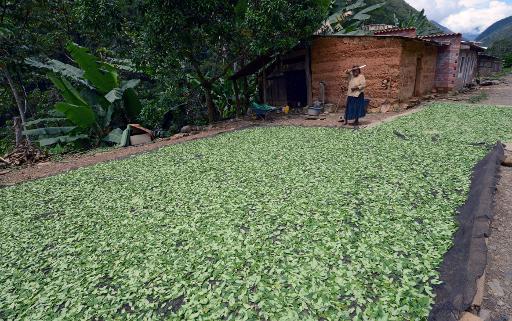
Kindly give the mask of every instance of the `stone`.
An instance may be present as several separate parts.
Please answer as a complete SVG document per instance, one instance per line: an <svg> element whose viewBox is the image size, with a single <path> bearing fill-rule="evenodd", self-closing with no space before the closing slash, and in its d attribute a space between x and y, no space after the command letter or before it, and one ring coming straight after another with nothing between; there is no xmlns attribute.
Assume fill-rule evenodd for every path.
<svg viewBox="0 0 512 321"><path fill-rule="evenodd" d="M484 321L490 321L491 319L491 311L486 309L481 309L479 313L479 317Z"/></svg>
<svg viewBox="0 0 512 321"><path fill-rule="evenodd" d="M192 126L188 125L184 126L183 126L180 131L182 133L189 133L193 131L193 130Z"/></svg>
<svg viewBox="0 0 512 321"><path fill-rule="evenodd" d="M504 281L506 285L510 285L512 282L512 270L510 270L505 272L504 273Z"/></svg>
<svg viewBox="0 0 512 321"><path fill-rule="evenodd" d="M512 167L512 156L506 156L504 160L502 161L502 165L508 167Z"/></svg>
<svg viewBox="0 0 512 321"><path fill-rule="evenodd" d="M499 297L503 297L505 294L503 288L502 288L500 283L499 280L495 279L488 283L489 287L495 296Z"/></svg>
<svg viewBox="0 0 512 321"><path fill-rule="evenodd" d="M483 320L479 317L475 315L468 312L465 312L460 320L461 321L481 321Z"/></svg>
<svg viewBox="0 0 512 321"><path fill-rule="evenodd" d="M481 306L483 301L483 299L485 292L485 270L483 274L477 281L476 287L476 292L472 305L475 306Z"/></svg>

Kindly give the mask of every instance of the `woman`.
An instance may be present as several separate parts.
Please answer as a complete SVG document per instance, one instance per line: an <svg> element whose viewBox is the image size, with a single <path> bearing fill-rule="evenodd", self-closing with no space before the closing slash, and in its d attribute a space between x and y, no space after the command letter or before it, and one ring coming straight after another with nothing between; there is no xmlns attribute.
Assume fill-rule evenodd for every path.
<svg viewBox="0 0 512 321"><path fill-rule="evenodd" d="M354 120L353 125L359 125L359 118L366 116L366 110L364 94L364 90L366 86L366 81L364 75L362 75L361 70L359 66L355 66L351 69L346 70L346 73L349 74L349 82L347 96L347 101L345 113L345 120L344 124L347 125L349 120Z"/></svg>

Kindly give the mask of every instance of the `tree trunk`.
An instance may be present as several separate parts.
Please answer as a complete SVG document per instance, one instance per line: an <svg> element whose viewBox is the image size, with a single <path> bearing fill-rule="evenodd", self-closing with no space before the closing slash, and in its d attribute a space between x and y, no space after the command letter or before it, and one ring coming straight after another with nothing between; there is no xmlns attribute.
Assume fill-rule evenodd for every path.
<svg viewBox="0 0 512 321"><path fill-rule="evenodd" d="M245 113L248 109L250 104L250 102L249 83L248 82L247 77L243 77L243 85L244 103L244 111Z"/></svg>
<svg viewBox="0 0 512 321"><path fill-rule="evenodd" d="M17 147L21 145L22 143L23 138L22 135L22 122L20 117L14 117L13 120L13 129L15 133L15 146Z"/></svg>
<svg viewBox="0 0 512 321"><path fill-rule="evenodd" d="M204 86L205 94L206 98L206 102L208 114L208 119L211 124L219 119L219 114L214 102L212 93L211 88L210 86Z"/></svg>
<svg viewBox="0 0 512 321"><path fill-rule="evenodd" d="M23 128L24 129L26 130L25 125L26 121L25 116L25 107L20 96L18 92L11 76L6 66L4 69L4 73L5 75L12 92L16 102L21 120ZM27 137L27 141L29 141L28 135Z"/></svg>
<svg viewBox="0 0 512 321"><path fill-rule="evenodd" d="M242 111L242 107L240 97L240 92L237 80L233 80L233 87L235 95L236 105L236 113L237 117L238 117L242 116L243 112Z"/></svg>

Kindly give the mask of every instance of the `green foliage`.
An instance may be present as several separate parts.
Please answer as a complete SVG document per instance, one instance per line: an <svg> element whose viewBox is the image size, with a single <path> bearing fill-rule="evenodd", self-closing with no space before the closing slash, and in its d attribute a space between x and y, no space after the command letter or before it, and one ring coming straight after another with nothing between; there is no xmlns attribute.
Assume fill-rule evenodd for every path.
<svg viewBox="0 0 512 321"><path fill-rule="evenodd" d="M250 1L244 0L235 1L221 0L205 1L201 0L179 1L155 0L150 2L146 8L144 28L138 35L137 40L140 45L137 59L142 68L151 70L157 78L168 77L173 74L183 75L186 80L188 74L198 81L205 95L204 104L207 108L210 122L219 119L221 113L215 103L214 85L221 79L227 79L233 72L234 65L243 66L259 55L273 55L293 48L300 40L310 37L318 28L327 15L329 0L295 0L291 1L279 0Z"/></svg>
<svg viewBox="0 0 512 321"><path fill-rule="evenodd" d="M66 117L68 121L76 127L72 130L55 133L47 130L39 137L39 143L43 146L59 143L73 142L79 139L91 139L96 146L106 136L108 141L112 141L112 136L107 135L111 128L111 122L116 111L129 120L135 120L141 109L141 105L133 89L139 84L140 80L136 79L121 82L117 70L113 66L101 61L85 48L71 42L67 47L71 56L81 68L79 68L54 60L43 62L32 58L26 60L27 64L39 68L47 69L60 73L60 77L55 74L49 74L48 77L59 90L65 101L55 104L55 110ZM83 87L79 92L66 78L70 78ZM28 135L41 135L41 130L35 130L24 131ZM52 138L52 134L58 135Z"/></svg>
<svg viewBox="0 0 512 321"><path fill-rule="evenodd" d="M481 42L486 46L490 47L495 41L510 38L510 34L512 34L512 16L498 21L493 24L481 33L475 40Z"/></svg>
<svg viewBox="0 0 512 321"><path fill-rule="evenodd" d="M368 6L364 0L350 1L352 0L335 0L331 7L331 14L322 27L322 33L326 34L349 35L364 34L364 32L361 28L364 22L371 18L370 13L384 6L384 2L375 4Z"/></svg>
<svg viewBox="0 0 512 321"><path fill-rule="evenodd" d="M394 25L396 24L395 17L400 21L406 21L413 17L418 15L418 11L410 5L404 0L386 0L386 5L372 12L371 17L368 21L369 23L378 24L385 24ZM441 31L434 23L428 22L427 30L431 29L435 32L439 32ZM382 2L382 0L365 0L371 5Z"/></svg>
<svg viewBox="0 0 512 321"><path fill-rule="evenodd" d="M418 35L426 35L434 33L439 31L437 27L434 27L425 15L425 11L424 9L420 11L411 15L405 19L399 19L395 13L394 16L395 26L402 28L416 28Z"/></svg>
<svg viewBox="0 0 512 321"><path fill-rule="evenodd" d="M512 52L511 52L507 54L503 57L503 63L505 68L511 68L512 66Z"/></svg>
<svg viewBox="0 0 512 321"><path fill-rule="evenodd" d="M475 104L487 99L488 98L488 94L487 93L482 91L478 94L474 95L468 99L468 102L471 103Z"/></svg>
<svg viewBox="0 0 512 321"><path fill-rule="evenodd" d="M453 215L466 199L473 167L489 150L482 143L512 140L512 108L474 107L453 104L433 106L369 130L354 131L325 128L271 127L245 130L169 147L120 161L105 163L0 190L0 227L2 262L0 266L0 312L4 319L67 319L276 320L425 320L435 297L431 286L439 282L437 269L452 241L457 225ZM406 136L405 140L395 135L397 131Z"/></svg>

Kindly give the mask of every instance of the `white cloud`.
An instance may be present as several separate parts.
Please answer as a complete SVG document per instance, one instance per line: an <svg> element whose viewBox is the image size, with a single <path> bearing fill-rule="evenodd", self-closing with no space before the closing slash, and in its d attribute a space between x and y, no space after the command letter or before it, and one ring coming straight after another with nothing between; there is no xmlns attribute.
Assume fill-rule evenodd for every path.
<svg viewBox="0 0 512 321"><path fill-rule="evenodd" d="M512 15L512 3L504 0L412 0L407 0L407 2L417 9L425 9L427 16L432 19L444 25L455 32L470 33L480 33L493 23L499 20Z"/></svg>

